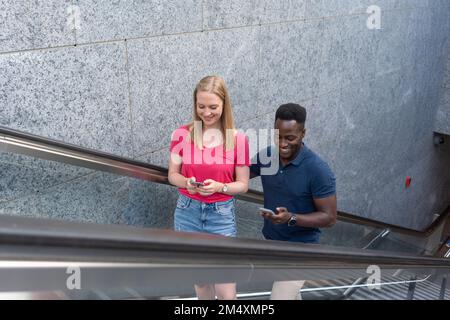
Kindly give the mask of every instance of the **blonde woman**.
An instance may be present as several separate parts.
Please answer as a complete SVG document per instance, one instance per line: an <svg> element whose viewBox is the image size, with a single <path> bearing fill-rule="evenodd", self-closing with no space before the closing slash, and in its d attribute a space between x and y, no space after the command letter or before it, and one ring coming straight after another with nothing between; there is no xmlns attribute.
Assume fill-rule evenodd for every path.
<svg viewBox="0 0 450 320"><path fill-rule="evenodd" d="M236 237L235 204L234 195L248 191L249 169L250 163L248 142L244 134L238 133L235 129L230 98L224 80L217 76L207 76L198 82L193 95L193 115L194 121L187 125L182 126L173 132L170 148L171 154L169 165L169 182L178 187L180 193L175 212L174 222L175 230L179 231L212 233L232 237ZM204 284L195 286L196 292L199 299L235 299L236 295L236 283L224 283L222 284Z"/></svg>

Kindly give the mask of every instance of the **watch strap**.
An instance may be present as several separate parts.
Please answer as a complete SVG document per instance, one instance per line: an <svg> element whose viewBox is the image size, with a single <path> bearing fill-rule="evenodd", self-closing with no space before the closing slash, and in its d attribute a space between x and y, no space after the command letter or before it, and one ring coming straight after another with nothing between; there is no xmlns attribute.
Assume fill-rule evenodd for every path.
<svg viewBox="0 0 450 320"><path fill-rule="evenodd" d="M288 226L296 226L296 222L297 216L295 214L291 214L291 216L289 220L288 221Z"/></svg>

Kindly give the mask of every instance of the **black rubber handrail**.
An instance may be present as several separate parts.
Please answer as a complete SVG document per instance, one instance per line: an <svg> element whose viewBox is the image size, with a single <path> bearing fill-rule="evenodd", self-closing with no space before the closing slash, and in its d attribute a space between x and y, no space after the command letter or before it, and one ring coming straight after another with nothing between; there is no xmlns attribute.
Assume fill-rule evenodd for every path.
<svg viewBox="0 0 450 320"><path fill-rule="evenodd" d="M61 158L61 153L79 156L92 159L97 163L103 161L103 165L95 169L117 173L155 182L169 185L167 177L168 172L167 168L132 159L111 154L104 152L83 147L8 128L0 126L0 151L3 145L13 141L18 144L27 143L45 149L57 150ZM349 223L383 229L389 229L393 232L406 235L423 238L430 236L444 221L447 218L450 211L449 205L429 226L422 230L418 230L404 227L383 222L363 217L350 213L338 211L338 220ZM241 200L259 204L263 204L263 193L259 191L250 189L247 193L235 197ZM88 165L82 165L83 160L78 158L76 164L79 165L89 167ZM72 160L66 162L75 164ZM10 151L7 147L3 149ZM26 154L33 154L31 151ZM66 160L56 160L63 162Z"/></svg>
<svg viewBox="0 0 450 320"><path fill-rule="evenodd" d="M140 253L159 253L166 258L176 254L185 254L191 260L195 260L194 256L209 256L225 261L229 258L237 261L250 259L253 263L258 264L262 261L284 265L294 261L299 261L306 266L310 264L331 267L365 265L388 265L396 267L413 268L425 267L450 269L450 260L446 259L414 255L398 252L340 247L325 245L312 245L286 242L274 241L226 237L218 235L181 232L163 229L142 228L122 225L108 225L40 218L0 215L0 241L2 245L0 252L0 260L4 258L5 248L24 246L55 248L67 249L72 248L79 250L113 250L111 258L115 261L117 256L121 261L126 261L118 252L126 252L134 262L134 256ZM30 254L34 256L35 252L31 249Z"/></svg>
<svg viewBox="0 0 450 320"><path fill-rule="evenodd" d="M180 232L169 230L142 228L120 225L107 225L39 218L11 216L0 216L0 291L29 292L67 292L68 274L77 268L82 277L82 289L87 290L105 290L123 288L144 288L148 297L156 297L192 294L193 285L199 281L226 282L236 282L245 289L254 292L266 291L274 281L328 279L352 279L367 276L367 267L377 265L384 275L394 275L401 269L402 274L420 277L424 275L444 276L450 273L450 260L377 250L366 250L332 246L225 237L218 235Z"/></svg>

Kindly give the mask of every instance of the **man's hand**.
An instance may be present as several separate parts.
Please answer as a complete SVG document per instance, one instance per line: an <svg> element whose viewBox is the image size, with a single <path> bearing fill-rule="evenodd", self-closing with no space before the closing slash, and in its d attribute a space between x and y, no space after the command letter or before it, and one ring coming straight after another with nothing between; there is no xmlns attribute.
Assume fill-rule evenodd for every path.
<svg viewBox="0 0 450 320"><path fill-rule="evenodd" d="M260 215L266 219L270 221L275 224L280 224L287 223L291 216L291 215L285 207L280 207L276 208L276 213L273 215L269 213L261 212L260 210Z"/></svg>

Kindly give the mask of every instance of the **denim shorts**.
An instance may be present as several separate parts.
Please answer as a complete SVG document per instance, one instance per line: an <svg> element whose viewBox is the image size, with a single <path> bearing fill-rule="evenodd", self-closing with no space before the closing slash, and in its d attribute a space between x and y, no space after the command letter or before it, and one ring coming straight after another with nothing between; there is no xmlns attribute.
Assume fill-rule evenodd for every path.
<svg viewBox="0 0 450 320"><path fill-rule="evenodd" d="M235 202L234 198L226 201L213 203L204 203L190 198L180 194L175 211L174 222L175 231L195 232L199 232L223 235L226 236L235 237L237 232L236 228L235 213Z"/></svg>

